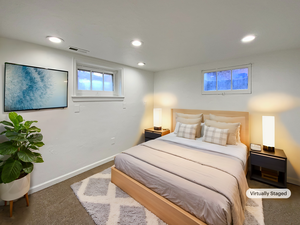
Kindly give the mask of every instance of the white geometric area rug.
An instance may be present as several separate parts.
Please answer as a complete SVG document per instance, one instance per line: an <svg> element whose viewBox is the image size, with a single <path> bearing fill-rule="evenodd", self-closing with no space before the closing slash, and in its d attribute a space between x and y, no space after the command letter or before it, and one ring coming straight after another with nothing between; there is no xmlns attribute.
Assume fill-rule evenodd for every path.
<svg viewBox="0 0 300 225"><path fill-rule="evenodd" d="M70 185L79 200L97 225L167 225L156 216L111 182L111 170L109 168L99 173L94 175L72 185ZM262 203L262 199L249 199L246 206L245 217L246 217L244 225L264 225L264 221Z"/></svg>

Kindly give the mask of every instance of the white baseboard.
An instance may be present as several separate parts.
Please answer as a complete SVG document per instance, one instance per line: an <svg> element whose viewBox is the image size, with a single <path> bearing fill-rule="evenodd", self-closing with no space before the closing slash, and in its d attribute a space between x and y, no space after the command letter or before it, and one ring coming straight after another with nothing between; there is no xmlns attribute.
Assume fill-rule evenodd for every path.
<svg viewBox="0 0 300 225"><path fill-rule="evenodd" d="M300 186L300 182L299 179L296 179L291 177L287 177L287 182L293 184Z"/></svg>
<svg viewBox="0 0 300 225"><path fill-rule="evenodd" d="M75 176L89 170L106 163L107 162L112 161L117 154L115 155L114 155L99 161L89 165L76 170L61 176L51 180L35 186L31 187L29 191L29 194L39 191L46 188ZM294 178L288 177L287 180L288 183L291 183L300 186L300 182L299 180ZM4 201L0 200L0 206L4 205Z"/></svg>
<svg viewBox="0 0 300 225"><path fill-rule="evenodd" d="M46 188L63 181L89 170L106 163L113 160L114 158L114 157L118 154L114 155L99 161L71 172L61 176L45 182L41 184L31 187L29 191L29 194L39 191ZM1 205L1 200L0 203Z"/></svg>
<svg viewBox="0 0 300 225"><path fill-rule="evenodd" d="M28 193L31 194L35 192L39 191L46 188L63 181L89 170L106 163L107 162L112 161L117 154L115 155L114 155L99 161L89 165L76 170L61 176L43 183L35 186L31 187ZM0 206L4 205L4 201L0 200Z"/></svg>

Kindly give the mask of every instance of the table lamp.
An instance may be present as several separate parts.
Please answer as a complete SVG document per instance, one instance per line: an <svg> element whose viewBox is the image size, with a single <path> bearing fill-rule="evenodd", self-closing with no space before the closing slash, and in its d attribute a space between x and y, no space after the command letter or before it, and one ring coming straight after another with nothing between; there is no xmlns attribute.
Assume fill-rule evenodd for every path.
<svg viewBox="0 0 300 225"><path fill-rule="evenodd" d="M161 130L162 128L162 109L160 108L154 108L153 111L153 120L154 130Z"/></svg>
<svg viewBox="0 0 300 225"><path fill-rule="evenodd" d="M263 116L262 119L263 137L263 149L266 151L274 152L275 150L275 117L273 116Z"/></svg>

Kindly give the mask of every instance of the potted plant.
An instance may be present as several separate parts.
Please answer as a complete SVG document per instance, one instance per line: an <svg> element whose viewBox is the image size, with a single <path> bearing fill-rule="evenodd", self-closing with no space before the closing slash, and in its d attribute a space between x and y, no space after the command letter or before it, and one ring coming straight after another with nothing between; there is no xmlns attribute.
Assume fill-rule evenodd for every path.
<svg viewBox="0 0 300 225"><path fill-rule="evenodd" d="M1 121L5 129L0 135L5 135L8 140L0 144L0 155L4 156L0 162L0 198L5 201L12 201L21 197L28 193L30 185L30 173L33 171L34 165L33 163L40 163L44 162L40 153L34 152L45 144L42 142L43 136L40 128L31 125L38 121L24 121L22 116L14 112L9 112L9 118L11 122L7 121Z"/></svg>

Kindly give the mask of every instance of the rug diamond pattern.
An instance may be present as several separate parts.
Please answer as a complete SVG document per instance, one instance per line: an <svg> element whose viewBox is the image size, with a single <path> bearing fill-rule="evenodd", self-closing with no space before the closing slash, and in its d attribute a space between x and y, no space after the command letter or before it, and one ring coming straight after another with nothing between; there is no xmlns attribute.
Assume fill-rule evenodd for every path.
<svg viewBox="0 0 300 225"><path fill-rule="evenodd" d="M71 187L79 200L97 225L128 225L126 224L135 225L168 225L162 221L151 212L145 208L117 186L110 182L111 175L110 168L100 173L94 175L70 186ZM262 199L249 199L246 205L246 210L245 215L246 219L244 225L250 225L255 224L260 225L264 225L264 221L262 205Z"/></svg>

